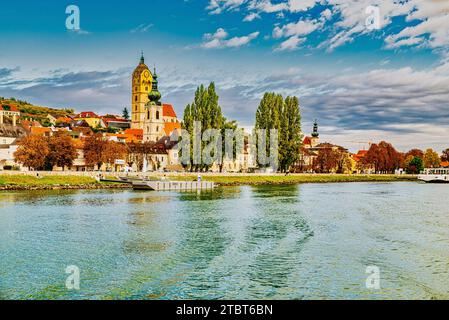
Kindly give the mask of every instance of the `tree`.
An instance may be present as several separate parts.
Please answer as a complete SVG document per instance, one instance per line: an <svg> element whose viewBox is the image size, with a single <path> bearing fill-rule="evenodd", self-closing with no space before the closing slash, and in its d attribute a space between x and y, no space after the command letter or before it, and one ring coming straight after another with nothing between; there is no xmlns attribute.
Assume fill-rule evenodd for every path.
<svg viewBox="0 0 449 320"><path fill-rule="evenodd" d="M362 160L364 165L373 166L376 172L392 173L401 166L402 159L402 155L389 143L382 140L379 144L372 144L366 155Z"/></svg>
<svg viewBox="0 0 449 320"><path fill-rule="evenodd" d="M115 160L117 160L126 159L128 151L126 145L122 143L111 141L106 141L102 154L102 159L104 163L106 163L111 166L115 165Z"/></svg>
<svg viewBox="0 0 449 320"><path fill-rule="evenodd" d="M229 121L223 118L223 125L221 130L222 142L222 157L221 162L219 165L219 171L222 173L225 160L231 158L236 159L239 147L237 142L240 138L243 143L243 130L238 130L238 126L236 121ZM232 146L232 154L226 154L225 149L226 151L226 138L228 130L230 130L237 135L233 137Z"/></svg>
<svg viewBox="0 0 449 320"><path fill-rule="evenodd" d="M448 162L449 160L449 148L447 149L446 149L442 151L442 155L441 158L442 162Z"/></svg>
<svg viewBox="0 0 449 320"><path fill-rule="evenodd" d="M437 152L436 152L432 149L430 148L426 150L423 157L423 164L425 168L436 168L440 167L441 161L440 157Z"/></svg>
<svg viewBox="0 0 449 320"><path fill-rule="evenodd" d="M47 160L51 167L55 166L62 167L64 171L66 166L71 167L73 163L77 156L77 151L72 139L67 133L59 132L49 138L48 142L49 152Z"/></svg>
<svg viewBox="0 0 449 320"><path fill-rule="evenodd" d="M129 118L129 112L126 106L122 111L122 116L124 119L129 120L130 116Z"/></svg>
<svg viewBox="0 0 449 320"><path fill-rule="evenodd" d="M417 156L409 155L406 160L406 167L407 173L412 174L417 174L421 172L424 168L423 164L423 160L419 157Z"/></svg>
<svg viewBox="0 0 449 320"><path fill-rule="evenodd" d="M292 165L298 161L300 156L299 153L302 145L301 124L301 118L298 98L289 96L285 100L281 113L280 132L279 158L280 170L284 172L288 171Z"/></svg>
<svg viewBox="0 0 449 320"><path fill-rule="evenodd" d="M194 164L194 153L193 147L194 133L194 128L195 122L199 122L201 126L201 134L208 129L214 129L221 130L225 121L219 102L219 97L216 92L214 83L213 82L206 88L202 85L198 87L195 93L194 101L186 106L184 113L182 127L184 129L190 134L190 165L188 165L191 171L199 171L208 170L209 166L203 162ZM201 141L201 151L208 142ZM197 157L200 155L195 155Z"/></svg>
<svg viewBox="0 0 449 320"><path fill-rule="evenodd" d="M264 95L259 104L256 114L255 130L254 135L256 149L259 154L263 153L267 156L273 156L269 151L275 146L271 146L270 141L270 130L274 129L280 132L281 128L281 115L283 110L284 102L282 95L277 94L273 92L266 92ZM257 163L259 167L267 167L269 163L262 163L258 156L257 159ZM264 140L266 150L262 151L263 146L260 140Z"/></svg>
<svg viewBox="0 0 449 320"><path fill-rule="evenodd" d="M322 173L329 173L333 171L337 167L338 163L337 154L333 149L332 147L322 147L318 152L318 156L314 159L313 168L315 172Z"/></svg>
<svg viewBox="0 0 449 320"><path fill-rule="evenodd" d="M414 157L418 157L422 159L423 159L424 155L424 152L422 150L418 149L413 149L409 151L405 154L405 158L406 158L411 155Z"/></svg>
<svg viewBox="0 0 449 320"><path fill-rule="evenodd" d="M42 136L36 135L31 135L21 140L18 144L19 146L17 150L14 154L15 161L22 164L23 166L37 170L41 169L45 166L46 159L50 152L48 142L46 138Z"/></svg>
<svg viewBox="0 0 449 320"><path fill-rule="evenodd" d="M83 148L86 165L93 166L97 165L99 170L102 165L104 161L104 156L103 156L107 141L105 141L102 134L97 133L85 139L84 150Z"/></svg>

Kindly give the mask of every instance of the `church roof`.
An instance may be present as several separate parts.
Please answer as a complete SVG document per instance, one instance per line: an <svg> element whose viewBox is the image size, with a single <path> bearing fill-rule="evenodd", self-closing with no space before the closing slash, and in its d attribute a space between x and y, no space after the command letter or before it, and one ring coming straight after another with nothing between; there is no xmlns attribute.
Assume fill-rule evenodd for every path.
<svg viewBox="0 0 449 320"><path fill-rule="evenodd" d="M174 110L172 105L170 104L163 104L163 116L166 117L177 117L176 112Z"/></svg>
<svg viewBox="0 0 449 320"><path fill-rule="evenodd" d="M312 141L311 143L311 137L307 136L306 136L303 141L303 144L306 145L311 145Z"/></svg>

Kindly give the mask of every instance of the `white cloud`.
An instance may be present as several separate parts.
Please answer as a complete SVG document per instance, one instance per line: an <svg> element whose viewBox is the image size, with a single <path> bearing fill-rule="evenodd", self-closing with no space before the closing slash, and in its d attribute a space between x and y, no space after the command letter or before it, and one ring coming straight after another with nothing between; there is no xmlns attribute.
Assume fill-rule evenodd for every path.
<svg viewBox="0 0 449 320"><path fill-rule="evenodd" d="M300 44L304 42L305 40L304 38L300 38L297 36L293 36L288 39L282 42L275 50L278 51L293 51L298 49Z"/></svg>
<svg viewBox="0 0 449 320"><path fill-rule="evenodd" d="M138 26L130 31L132 33L144 33L148 31L148 30L154 26L154 25L150 23L148 24L143 23Z"/></svg>
<svg viewBox="0 0 449 320"><path fill-rule="evenodd" d="M236 37L228 38L229 34L222 28L220 28L213 34L205 34L204 36L205 42L201 46L206 49L234 48L240 47L248 44L259 36L260 32L254 32L245 36Z"/></svg>
<svg viewBox="0 0 449 320"><path fill-rule="evenodd" d="M252 12L248 14L243 20L243 21L248 22L250 22L256 19L260 19L260 15L258 13Z"/></svg>
<svg viewBox="0 0 449 320"><path fill-rule="evenodd" d="M320 22L315 20L300 20L295 23L290 23L282 27L276 26L273 31L273 37L276 38L295 36L304 36L309 34L313 32L323 25Z"/></svg>
<svg viewBox="0 0 449 320"><path fill-rule="evenodd" d="M441 48L449 45L449 1L441 0L418 0L396 1L390 0L386 1L378 0L287 0L272 2L274 0L210 0L207 10L211 13L219 13L226 11L245 9L249 11L243 21L251 21L257 18L260 13L272 13L283 17L286 12L294 14L308 12L311 8L316 8L317 4L330 6L323 11L318 19L323 23L322 28L333 17L339 20L332 19L333 34L319 46L324 47L329 51L351 42L358 36L374 32L365 27L367 15L365 10L369 6L378 6L380 10L380 25L383 30L391 24L394 18L403 17L408 24L398 31L385 37L385 48L388 49L418 45L422 47ZM279 26L278 29L292 28L291 22L286 26Z"/></svg>

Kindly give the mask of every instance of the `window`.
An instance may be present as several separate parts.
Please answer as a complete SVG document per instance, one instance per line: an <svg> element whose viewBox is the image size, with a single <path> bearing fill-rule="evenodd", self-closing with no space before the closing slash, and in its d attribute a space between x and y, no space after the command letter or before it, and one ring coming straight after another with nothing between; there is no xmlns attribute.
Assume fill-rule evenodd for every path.
<svg viewBox="0 0 449 320"><path fill-rule="evenodd" d="M145 91L148 91L148 87L145 87Z"/></svg>
<svg viewBox="0 0 449 320"><path fill-rule="evenodd" d="M157 125L156 130L156 132L159 132L159 127Z"/></svg>
<svg viewBox="0 0 449 320"><path fill-rule="evenodd" d="M138 100L138 96L136 94L135 99L136 103Z"/></svg>
<svg viewBox="0 0 449 320"><path fill-rule="evenodd" d="M150 112L148 109L147 114L147 119L150 119Z"/></svg>
<svg viewBox="0 0 449 320"><path fill-rule="evenodd" d="M156 111L156 119L159 120L159 111Z"/></svg>

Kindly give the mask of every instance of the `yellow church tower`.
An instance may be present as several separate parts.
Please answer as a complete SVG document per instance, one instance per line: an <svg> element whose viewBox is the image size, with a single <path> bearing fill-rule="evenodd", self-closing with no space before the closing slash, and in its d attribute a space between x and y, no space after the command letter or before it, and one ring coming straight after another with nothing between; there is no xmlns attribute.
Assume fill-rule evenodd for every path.
<svg viewBox="0 0 449 320"><path fill-rule="evenodd" d="M132 80L132 106L131 117L132 123L131 127L134 129L143 129L146 115L145 105L149 102L149 94L152 88L153 76L149 68L145 63L143 52L139 64L133 73Z"/></svg>

